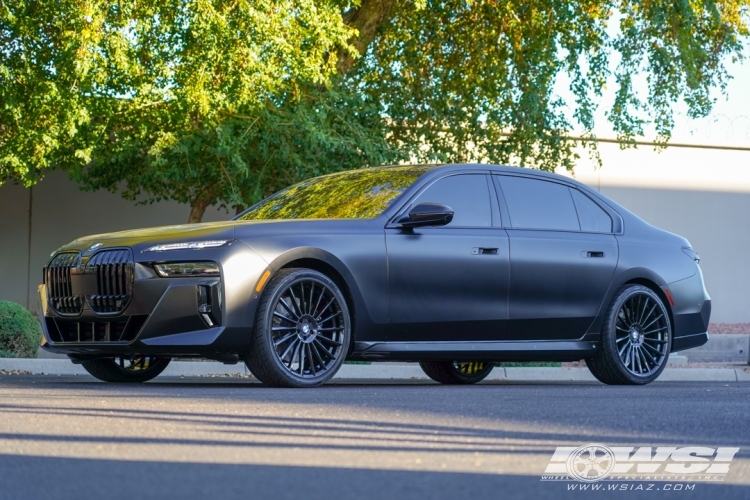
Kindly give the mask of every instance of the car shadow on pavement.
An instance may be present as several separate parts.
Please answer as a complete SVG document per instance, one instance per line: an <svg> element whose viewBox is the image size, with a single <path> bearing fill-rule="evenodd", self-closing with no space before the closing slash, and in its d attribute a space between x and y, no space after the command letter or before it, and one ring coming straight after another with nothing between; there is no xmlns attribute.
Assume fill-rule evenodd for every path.
<svg viewBox="0 0 750 500"><path fill-rule="evenodd" d="M606 428L595 434L590 431L572 432L571 428L553 432L539 428L524 430L499 422L495 425L444 425L387 420L322 418L310 416L292 417L279 414L261 415L117 408L112 407L94 408L69 403L64 406L0 404L0 415L24 417L43 420L70 421L85 419L102 422L130 422L132 426L146 425L153 429L181 428L201 431L198 437L123 435L128 426L120 423L120 433L115 435L3 432L0 428L0 440L13 440L37 443L43 442L171 446L220 446L234 448L258 448L332 450L383 452L469 453L474 452L512 454L550 452L549 443L574 446L584 442L605 442L611 445L631 445L644 441L645 436L639 434L637 443L632 433ZM747 455L747 439L737 436L730 440L693 438L689 444L719 446L724 445L743 446L737 457ZM662 434L653 438L661 445L684 445L685 436L677 432L671 436Z"/></svg>
<svg viewBox="0 0 750 500"><path fill-rule="evenodd" d="M184 499L207 498L220 500L283 499L325 500L338 499L392 499L405 500L416 499L538 499L581 498L580 483L541 481L538 475L491 474L369 469L196 463L128 460L101 460L0 454L0 498L7 500L48 499L75 499L140 500L180 498ZM602 482L586 486L589 491L597 485L606 498L720 498L724 500L747 499L748 487L725 484L694 483L686 489L686 483L652 483L650 492L648 483L617 483ZM661 491L666 485L679 491ZM626 490L607 491L607 488L622 488L624 484Z"/></svg>

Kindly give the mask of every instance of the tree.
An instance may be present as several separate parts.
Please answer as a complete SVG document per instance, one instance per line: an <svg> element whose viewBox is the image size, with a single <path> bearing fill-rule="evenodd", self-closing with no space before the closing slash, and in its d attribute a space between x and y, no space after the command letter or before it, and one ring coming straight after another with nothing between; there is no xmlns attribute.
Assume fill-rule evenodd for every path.
<svg viewBox="0 0 750 500"><path fill-rule="evenodd" d="M193 2L188 0L99 3L15 1L0 3L0 35L4 44L0 81L3 126L9 131L0 140L0 175L33 183L44 167L65 167L85 188L121 191L125 198L149 202L170 199L191 204L190 222L200 222L206 207L214 203L241 205L301 177L373 163L394 161L402 156L386 144L382 120L363 95L330 86L336 70L336 54L354 32L343 23L339 6L324 2L289 0Z"/></svg>
<svg viewBox="0 0 750 500"><path fill-rule="evenodd" d="M578 143L568 137L574 126L594 140L595 110L607 81L613 79L617 95L606 115L622 144L626 146L653 124L659 143L667 144L673 125L673 104L683 99L691 117L707 116L712 106L710 91L715 88L723 89L729 77L723 64L729 57L742 58L742 38L747 36L748 0L687 2L670 0L641 1L557 0L424 0L420 9L403 0L362 0L360 7L346 12L343 18L360 31L350 42L362 56L356 61L346 54L339 58L339 71L346 71L350 82L376 102L392 123L390 141L422 161L487 161L518 164L550 170L560 166L573 169ZM553 90L559 77L568 78L574 102L564 102ZM639 75L647 79L648 95L639 95L634 81ZM595 151L595 141L583 143Z"/></svg>
<svg viewBox="0 0 750 500"><path fill-rule="evenodd" d="M624 146L653 123L660 143L667 144L673 124L672 105L682 99L693 117L704 116L711 110L711 89L723 89L728 77L724 64L728 57L740 58L748 11L748 0L688 2L663 1L466 0L252 1L193 1L187 0L102 3L91 7L72 0L57 2L12 0L0 5L0 176L33 182L46 167L66 168L88 189L106 188L143 201L170 199L192 204L190 222L199 221L208 205L243 206L295 180L325 172L398 161L490 161L542 168L573 167L578 143L568 136L575 127L593 140L597 102L610 78L616 86L616 99L606 115ZM568 78L574 102L566 102L554 93L557 79ZM646 76L648 95L639 95L634 78ZM595 153L595 140L583 143Z"/></svg>

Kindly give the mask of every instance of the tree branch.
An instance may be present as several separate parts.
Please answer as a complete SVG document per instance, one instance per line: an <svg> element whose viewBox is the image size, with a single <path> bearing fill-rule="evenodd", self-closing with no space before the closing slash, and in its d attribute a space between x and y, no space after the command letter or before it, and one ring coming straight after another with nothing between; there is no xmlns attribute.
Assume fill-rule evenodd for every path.
<svg viewBox="0 0 750 500"><path fill-rule="evenodd" d="M346 25L358 30L358 34L350 39L349 43L355 47L360 55L364 54L369 44L373 41L377 34L377 30L386 22L389 16L394 0L362 0L360 7L351 10L343 14L343 19ZM337 66L339 74L344 74L353 66L355 58L352 54L344 50L340 50Z"/></svg>

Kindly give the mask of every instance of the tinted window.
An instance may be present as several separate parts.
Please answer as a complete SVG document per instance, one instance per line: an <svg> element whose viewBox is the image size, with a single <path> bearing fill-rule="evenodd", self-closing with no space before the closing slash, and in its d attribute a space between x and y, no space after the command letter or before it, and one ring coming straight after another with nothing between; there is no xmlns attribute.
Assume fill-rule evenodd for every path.
<svg viewBox="0 0 750 500"><path fill-rule="evenodd" d="M391 202L432 166L406 166L402 167L370 168L329 175L311 179L287 188L258 203L239 216L238 220L306 219L331 219L335 218L352 219L372 218L378 216L389 206Z"/></svg>
<svg viewBox="0 0 750 500"><path fill-rule="evenodd" d="M571 195L567 186L551 182L521 177L499 176L504 196L508 206L512 227L519 228L557 230L580 230L578 219Z"/></svg>
<svg viewBox="0 0 750 500"><path fill-rule="evenodd" d="M437 181L420 194L411 206L424 202L433 202L448 205L454 210L454 217L448 227L487 227L492 225L491 209L486 175L476 174L474 175L457 175L444 178Z"/></svg>
<svg viewBox="0 0 750 500"><path fill-rule="evenodd" d="M582 231L593 232L612 232L612 222L611 218L606 212L587 196L576 189L571 188L570 191L573 197L579 220Z"/></svg>

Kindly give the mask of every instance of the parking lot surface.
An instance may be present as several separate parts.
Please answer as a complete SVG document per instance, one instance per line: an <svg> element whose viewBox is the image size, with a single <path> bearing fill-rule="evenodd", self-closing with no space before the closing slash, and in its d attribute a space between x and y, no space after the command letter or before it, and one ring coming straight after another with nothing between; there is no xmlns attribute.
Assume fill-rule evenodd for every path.
<svg viewBox="0 0 750 500"><path fill-rule="evenodd" d="M107 385L86 376L0 376L0 499L146 499L169 498L256 499L342 499L517 498L750 498L750 383L663 383L642 387L609 387L596 383L488 383L467 387L442 386L422 381L341 380L314 390L269 389L244 378L163 378L144 385ZM579 490L580 482L541 480L557 447L576 447L596 442L611 447L740 447L722 481L600 481L600 489Z"/></svg>

